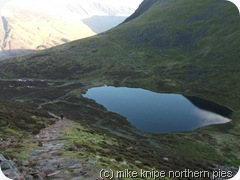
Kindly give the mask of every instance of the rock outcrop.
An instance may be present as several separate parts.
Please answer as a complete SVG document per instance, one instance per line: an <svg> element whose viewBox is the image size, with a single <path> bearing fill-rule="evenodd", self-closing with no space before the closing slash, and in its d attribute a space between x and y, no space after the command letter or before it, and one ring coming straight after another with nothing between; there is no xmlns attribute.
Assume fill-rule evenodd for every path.
<svg viewBox="0 0 240 180"><path fill-rule="evenodd" d="M10 160L7 160L1 153L0 156L0 165L1 169L5 176L11 179L24 179L24 177L19 171L17 168L16 164Z"/></svg>

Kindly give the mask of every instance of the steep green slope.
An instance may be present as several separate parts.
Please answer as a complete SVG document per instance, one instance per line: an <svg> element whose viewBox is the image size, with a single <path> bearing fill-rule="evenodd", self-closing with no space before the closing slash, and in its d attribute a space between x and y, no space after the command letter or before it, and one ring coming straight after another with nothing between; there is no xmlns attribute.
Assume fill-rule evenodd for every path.
<svg viewBox="0 0 240 180"><path fill-rule="evenodd" d="M238 165L240 161L239 147L240 111L240 98L239 94L240 84L239 80L240 76L240 30L240 17L237 8L229 2L222 0L150 0L142 4L139 10L123 24L105 33L26 56L19 57L0 62L0 78L17 78L60 79L85 81L97 85L109 84L121 86L141 87L159 92L173 92L202 97L226 106L233 110L232 120L229 124L211 126L199 129L196 133L188 133L179 135L159 136L159 143L179 153L188 154L202 158L211 159L208 153L202 151L208 147L214 149L214 153L229 159L229 163ZM205 138L205 134L212 134L210 139ZM197 139L197 141L190 143L188 139ZM167 144L171 139L174 144ZM188 145L195 147L189 149ZM147 8L144 4L148 4Z"/></svg>
<svg viewBox="0 0 240 180"><path fill-rule="evenodd" d="M153 6L131 21L121 25L103 34L54 48L35 54L16 58L10 61L5 61L0 63L1 77L7 78L12 77L20 77L58 79L79 79L83 78L113 80L120 83L125 78L129 78L124 82L130 84L132 80L141 79L142 82L145 79L150 80L149 86L159 88L163 85L175 88L175 86L185 86L186 82L198 88L200 83L203 90L205 85L209 90L213 89L221 92L233 84L235 89L239 89L239 85L236 81L239 76L238 66L239 46L239 19L237 8L231 3L220 0L208 0L203 2L202 0L160 1L154 1Z"/></svg>

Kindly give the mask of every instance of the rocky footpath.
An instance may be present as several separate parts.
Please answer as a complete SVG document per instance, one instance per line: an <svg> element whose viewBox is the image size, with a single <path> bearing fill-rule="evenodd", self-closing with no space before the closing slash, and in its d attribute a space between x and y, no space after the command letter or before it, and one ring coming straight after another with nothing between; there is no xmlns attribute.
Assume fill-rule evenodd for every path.
<svg viewBox="0 0 240 180"><path fill-rule="evenodd" d="M12 179L17 180L35 180L33 179L42 180L46 179L51 180L93 180L100 180L99 175L100 169L94 166L94 161L79 158L78 156L72 156L72 157L64 155L66 151L77 151L78 149L74 143L66 146L67 128L69 127L73 127L74 125L72 121L65 119L64 120L60 120L44 129L40 131L40 133L32 138L30 143L34 142L37 146L34 150L30 152L24 160L19 160L15 158L8 160L0 154L0 165L3 172L6 176ZM237 172L239 168L218 165L214 165L212 170L218 172L222 171L227 172L231 171L234 176ZM12 139L10 140L2 142L0 147L6 146L10 143L14 143L16 140ZM223 180L223 178L214 178L214 180Z"/></svg>
<svg viewBox="0 0 240 180"><path fill-rule="evenodd" d="M20 179L24 179L23 175L20 173L16 166L14 162L6 159L1 153L0 155L0 165L1 169L5 175L6 176L12 179L16 179L14 180Z"/></svg>
<svg viewBox="0 0 240 180"><path fill-rule="evenodd" d="M94 168L92 163L89 159L88 161L70 157L68 156L63 156L62 154L64 150L64 136L66 133L66 128L73 122L66 120L59 120L54 124L42 130L37 136L33 137L32 141L38 143L38 147L29 154L25 160L20 161L16 160L10 161L6 159L2 156L0 156L1 166L4 174L8 177L12 179L21 180L21 179L30 180L39 179L37 180L48 179L79 180L83 179L85 180L89 179L90 180L99 179L99 169ZM77 148L73 145L68 148L71 149Z"/></svg>

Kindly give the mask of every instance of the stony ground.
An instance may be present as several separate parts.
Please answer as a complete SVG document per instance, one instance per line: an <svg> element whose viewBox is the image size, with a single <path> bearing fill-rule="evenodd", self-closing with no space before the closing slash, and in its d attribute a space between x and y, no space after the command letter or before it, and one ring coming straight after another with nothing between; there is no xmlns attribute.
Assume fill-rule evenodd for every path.
<svg viewBox="0 0 240 180"><path fill-rule="evenodd" d="M57 179L76 180L87 179L91 180L99 178L99 169L93 167L90 159L88 161L70 157L69 156L65 157L61 155L64 150L64 135L66 135L66 128L71 125L72 121L66 119L58 121L54 124L42 130L37 136L33 137L32 141L38 143L38 147L29 154L25 160L18 161L14 164L10 161L4 160L2 156L2 162L6 162L1 166L4 173L6 175L10 178L31 180L34 179ZM74 145L68 147L74 149Z"/></svg>

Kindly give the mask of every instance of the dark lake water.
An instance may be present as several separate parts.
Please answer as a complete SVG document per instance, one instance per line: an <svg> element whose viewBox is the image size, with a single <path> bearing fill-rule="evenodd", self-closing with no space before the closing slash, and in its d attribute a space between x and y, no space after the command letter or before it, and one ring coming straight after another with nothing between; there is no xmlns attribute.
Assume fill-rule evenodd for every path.
<svg viewBox="0 0 240 180"><path fill-rule="evenodd" d="M230 119L223 116L227 116L232 112L228 109L211 102L192 97L188 97L176 94L169 94L157 93L138 88L115 87L109 86L90 88L83 96L87 98L93 99L98 103L103 105L110 111L115 112L124 116L136 127L147 132L169 132L190 131L206 125L225 123L230 121Z"/></svg>

